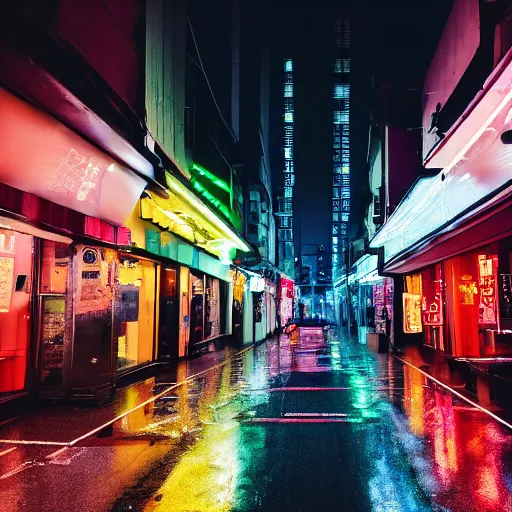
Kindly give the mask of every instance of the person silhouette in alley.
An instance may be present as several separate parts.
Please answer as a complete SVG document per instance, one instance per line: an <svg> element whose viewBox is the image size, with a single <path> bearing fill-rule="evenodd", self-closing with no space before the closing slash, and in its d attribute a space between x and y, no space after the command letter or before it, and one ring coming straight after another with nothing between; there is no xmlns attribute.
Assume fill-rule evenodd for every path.
<svg viewBox="0 0 512 512"><path fill-rule="evenodd" d="M301 302L298 303L299 313L299 324L303 324L304 322L304 316L305 304Z"/></svg>

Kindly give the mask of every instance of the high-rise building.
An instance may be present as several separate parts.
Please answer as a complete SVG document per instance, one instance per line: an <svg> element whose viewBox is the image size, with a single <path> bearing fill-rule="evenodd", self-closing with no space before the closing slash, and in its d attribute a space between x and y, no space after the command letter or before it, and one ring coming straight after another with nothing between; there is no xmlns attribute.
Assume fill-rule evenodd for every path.
<svg viewBox="0 0 512 512"><path fill-rule="evenodd" d="M281 176L281 184L282 194L278 199L278 214L279 219L278 232L278 263L281 269L290 277L294 277L294 252L293 229L293 188L295 183L294 162L294 90L293 63L292 59L284 59L283 116L284 127L283 146L283 164Z"/></svg>
<svg viewBox="0 0 512 512"><path fill-rule="evenodd" d="M333 104L333 145L333 177L332 200L331 237L332 254L333 282L337 281L347 261L345 256L349 246L348 242L349 234L348 226L351 207L351 182L350 135L350 19L343 19L335 18L334 39L335 49L333 67L333 88L332 92Z"/></svg>

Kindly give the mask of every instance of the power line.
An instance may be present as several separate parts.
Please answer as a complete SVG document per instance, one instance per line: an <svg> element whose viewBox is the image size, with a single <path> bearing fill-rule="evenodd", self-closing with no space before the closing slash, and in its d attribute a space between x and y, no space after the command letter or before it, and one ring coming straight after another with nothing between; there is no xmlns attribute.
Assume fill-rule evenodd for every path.
<svg viewBox="0 0 512 512"><path fill-rule="evenodd" d="M235 135L226 121L216 100L214 93L207 76L201 57L195 36L191 23L190 18L187 18L188 24L191 32L192 38L197 54L200 68L204 76L212 97L212 98L220 116L226 128L236 143L237 139Z"/></svg>

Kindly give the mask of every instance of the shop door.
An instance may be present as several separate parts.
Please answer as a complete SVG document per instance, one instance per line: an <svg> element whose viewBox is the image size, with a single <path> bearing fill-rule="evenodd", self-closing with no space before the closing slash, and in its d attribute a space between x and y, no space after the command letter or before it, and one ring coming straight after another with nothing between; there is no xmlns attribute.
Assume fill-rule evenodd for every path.
<svg viewBox="0 0 512 512"><path fill-rule="evenodd" d="M72 382L74 393L78 395L95 395L110 385L112 372L112 321L115 274L117 262L115 251L102 249L78 246L76 257L76 267L77 287L75 301L75 323L73 349Z"/></svg>
<svg viewBox="0 0 512 512"><path fill-rule="evenodd" d="M158 353L160 359L177 359L179 355L178 338L178 314L179 310L177 300L177 270L174 268L162 268L160 292L160 328Z"/></svg>
<svg viewBox="0 0 512 512"><path fill-rule="evenodd" d="M30 308L32 283L33 255L33 240L32 236L8 230L0 230L0 397L21 391L26 390L26 379L30 332Z"/></svg>
<svg viewBox="0 0 512 512"><path fill-rule="evenodd" d="M178 356L181 357L187 356L189 352L189 335L190 313L190 297L189 293L190 287L190 270L186 267L180 267L180 271L179 288L180 292L179 299L180 300L179 307L179 345Z"/></svg>
<svg viewBox="0 0 512 512"><path fill-rule="evenodd" d="M190 345L189 352L193 352L204 339L204 277L195 275L191 272L191 285L192 293L190 311Z"/></svg>

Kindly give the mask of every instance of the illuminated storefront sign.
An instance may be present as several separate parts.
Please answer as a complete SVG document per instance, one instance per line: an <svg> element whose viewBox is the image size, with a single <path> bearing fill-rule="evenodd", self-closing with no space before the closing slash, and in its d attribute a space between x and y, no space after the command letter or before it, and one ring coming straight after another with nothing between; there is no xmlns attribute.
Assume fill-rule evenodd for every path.
<svg viewBox="0 0 512 512"><path fill-rule="evenodd" d="M192 177L191 182L195 190L199 192L203 198L207 199L210 203L214 206L228 219L230 219L230 212L227 206L225 205L217 198L212 194L200 183L194 178Z"/></svg>
<svg viewBox="0 0 512 512"><path fill-rule="evenodd" d="M403 328L405 333L418 333L422 332L421 311L421 295L416 294L404 293L403 296L403 309L404 313L403 318Z"/></svg>
<svg viewBox="0 0 512 512"><path fill-rule="evenodd" d="M167 182L170 190L169 199L163 199L149 192L141 201L141 218L149 220L160 227L178 235L192 243L219 257L223 263L227 264L231 262L237 250L244 252L250 252L250 248L242 237L231 227L215 214L203 203L184 185L175 177L167 173Z"/></svg>
<svg viewBox="0 0 512 512"><path fill-rule="evenodd" d="M497 256L478 255L479 279L479 324L496 324L496 280Z"/></svg>
<svg viewBox="0 0 512 512"><path fill-rule="evenodd" d="M227 203L228 200L230 205L232 201L232 190L228 184L203 167L194 162L191 169L191 183L195 190L205 199L217 209L239 230L242 226L240 217ZM212 185L219 190L221 197L219 197L208 189Z"/></svg>
<svg viewBox="0 0 512 512"><path fill-rule="evenodd" d="M206 178L215 185L230 194L231 194L231 189L226 182L216 176L203 167L196 163L192 164L192 176L202 176Z"/></svg>

